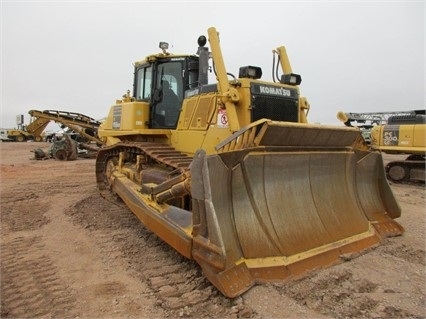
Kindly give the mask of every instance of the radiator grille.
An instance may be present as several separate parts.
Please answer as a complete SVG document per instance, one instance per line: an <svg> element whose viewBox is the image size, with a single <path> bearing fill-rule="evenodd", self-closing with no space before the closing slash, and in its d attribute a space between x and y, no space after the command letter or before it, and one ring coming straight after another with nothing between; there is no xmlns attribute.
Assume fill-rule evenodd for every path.
<svg viewBox="0 0 426 319"><path fill-rule="evenodd" d="M298 122L298 100L287 98L271 96L256 95L252 95L252 122L256 121L260 119L265 118L275 121Z"/></svg>

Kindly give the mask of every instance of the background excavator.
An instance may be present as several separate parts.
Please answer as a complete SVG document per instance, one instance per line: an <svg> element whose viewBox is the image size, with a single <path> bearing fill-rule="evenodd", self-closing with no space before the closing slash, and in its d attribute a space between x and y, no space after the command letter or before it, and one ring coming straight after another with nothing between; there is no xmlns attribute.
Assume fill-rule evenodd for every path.
<svg viewBox="0 0 426 319"><path fill-rule="evenodd" d="M54 158L58 160L74 160L78 157L92 157L96 156L97 151L102 142L97 136L97 132L100 122L83 114L71 112L54 110L46 110L42 111L34 110L30 110L31 122L27 127L28 136L23 135L16 141L24 141L31 138L37 141L42 141L42 133L48 124L52 121L60 124L61 128L67 130L67 132L61 133L53 133L52 137L46 136L46 140L52 143L47 152L38 147L32 151L34 154L34 159L43 159Z"/></svg>
<svg viewBox="0 0 426 319"><path fill-rule="evenodd" d="M410 115L415 114L415 111L396 111L374 112L347 112L339 111L337 114L337 119L342 122L349 127L356 127L360 130L363 137L367 144L370 144L371 140L371 130L374 126L379 125L383 125L387 123L388 119L392 116L399 116Z"/></svg>
<svg viewBox="0 0 426 319"><path fill-rule="evenodd" d="M261 80L262 68L251 66L240 67L238 78L227 72L220 47L218 33L214 27L208 29L208 37L199 36L197 55L177 55L169 53L166 42L160 43L161 53L150 55L135 64L133 92L129 91L111 107L108 117L99 127L98 134L104 145L99 151L96 160L96 178L101 195L110 200L120 197L143 224L184 256L197 262L208 280L227 297L238 296L257 283L294 279L318 268L332 265L351 255L378 244L386 237L400 235L404 230L394 219L400 216L401 211L386 180L381 153L369 150L357 128L307 124L309 104L299 93L300 75L293 72L284 46L274 49L273 81ZM213 69L218 83L208 84L208 71ZM208 39L211 49L205 47Z"/></svg>
<svg viewBox="0 0 426 319"><path fill-rule="evenodd" d="M400 182L425 182L426 178L425 173L426 139L426 119L425 110L418 110L413 115L393 116L389 118L387 124L373 127L371 133L371 147L386 153L393 154L405 154L408 156L403 160L394 160L387 164L385 168L388 178L393 181Z"/></svg>
<svg viewBox="0 0 426 319"><path fill-rule="evenodd" d="M31 110L27 113L31 116L31 120L29 124L23 127L23 129L8 130L7 134L10 139L19 142L23 142L29 140L33 140L37 142L40 142L44 140L43 133L46 128L51 121L58 123L63 128L68 128L82 136L87 142L93 142L99 145L103 143L97 138L97 130L101 122L83 114L73 112L53 110L45 110L41 111L37 110Z"/></svg>
<svg viewBox="0 0 426 319"><path fill-rule="evenodd" d="M52 121L60 124L61 128L67 128L78 134L82 137L84 142L93 142L97 144L102 144L101 140L97 137L97 132L100 122L86 115L78 113L65 111L53 110L45 110L41 111L37 110L30 110L29 113L33 120L31 124L35 127L37 122L38 126L44 129L47 124Z"/></svg>
<svg viewBox="0 0 426 319"><path fill-rule="evenodd" d="M393 112L342 113L344 112L339 112L336 117L347 125L345 126L356 126L367 136L371 149L390 154L395 154L408 155L404 160L394 160L388 163L385 168L388 179L395 182L425 182L426 178L425 173L426 137L426 112L424 108L416 110ZM364 129L368 126L368 130Z"/></svg>

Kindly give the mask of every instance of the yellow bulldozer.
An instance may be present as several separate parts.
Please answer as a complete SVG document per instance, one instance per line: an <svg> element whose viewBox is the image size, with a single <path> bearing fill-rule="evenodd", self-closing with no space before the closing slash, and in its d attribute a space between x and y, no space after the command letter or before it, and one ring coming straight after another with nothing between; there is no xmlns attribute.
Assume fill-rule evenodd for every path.
<svg viewBox="0 0 426 319"><path fill-rule="evenodd" d="M400 235L404 230L394 219L400 216L400 208L386 180L381 153L369 150L358 129L307 124L309 104L299 91L301 76L293 72L284 45L273 50L273 81L261 80L262 68L249 65L240 68L238 77L227 72L222 54L217 29L210 27L207 36L199 36L197 54L177 55L169 52L167 43L159 43L162 51L135 63L133 93L129 91L111 107L106 120L99 126L98 135L105 145L99 150L96 161L96 180L102 196L112 200L118 196L147 227L184 256L197 262L208 280L227 297L236 297L257 284L298 278L317 268L329 266L382 242L385 237ZM214 72L217 82L209 85L209 70Z"/></svg>

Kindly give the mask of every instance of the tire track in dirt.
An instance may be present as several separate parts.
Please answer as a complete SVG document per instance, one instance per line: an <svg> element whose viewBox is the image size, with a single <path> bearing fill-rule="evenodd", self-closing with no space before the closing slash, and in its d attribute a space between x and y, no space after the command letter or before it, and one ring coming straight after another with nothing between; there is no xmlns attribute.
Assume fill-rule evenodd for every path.
<svg viewBox="0 0 426 319"><path fill-rule="evenodd" d="M301 280L287 283L282 289L284 292L299 303L305 305L314 310L325 315L329 315L336 318L355 317L369 318L368 313L377 305L376 301L364 294L376 291L377 285L365 279L355 279L350 271L345 270L338 272L334 271L324 279L318 278L314 275L310 277L310 280ZM336 303L340 305L339 309L334 306Z"/></svg>
<svg viewBox="0 0 426 319"><path fill-rule="evenodd" d="M238 315L247 317L252 314L251 308L243 304L241 297L234 300L225 297L218 292L202 274L200 267L194 262L183 257L146 228L142 224L122 202L112 203L104 199L98 194L94 194L70 207L65 213L72 217L73 222L88 230L96 241L99 248L103 253L104 263L112 267L120 263L126 263L126 269L131 272L133 276L147 283L156 299L156 304L172 317L193 316L200 317L234 317Z"/></svg>
<svg viewBox="0 0 426 319"><path fill-rule="evenodd" d="M65 286L57 275L57 269L50 258L46 256L43 252L44 247L39 236L30 236L28 237L19 237L2 244L1 251L1 318L26 318L41 317L74 318L79 315L73 311L76 302L72 290ZM37 254L36 258L28 258L27 253L28 249Z"/></svg>
<svg viewBox="0 0 426 319"><path fill-rule="evenodd" d="M393 306L387 306L379 305L379 301L375 299L375 295L389 294L391 295L397 292L393 290L384 290L377 284L372 282L365 278L357 278L350 269L335 270L331 269L321 274L317 273L303 279L289 282L284 285L277 284L273 285L282 293L293 299L298 303L311 309L318 313L336 318L422 318L413 314L408 310L401 309L397 305Z"/></svg>
<svg viewBox="0 0 426 319"><path fill-rule="evenodd" d="M2 166L2 172L12 173L2 176L1 194L1 233L2 233L0 254L1 282L1 318L34 318L38 317L59 318L74 318L79 316L76 305L76 299L74 291L65 284L53 259L49 258L49 252L43 242L43 227L51 222L45 213L52 208L52 203L46 200L59 190L77 194L81 191L81 183L74 182L70 183L60 176L53 179L45 179L46 168L38 167L33 167L30 175L23 174L21 170L12 165L8 167ZM19 179L18 183L12 181ZM66 174L65 170L61 173Z"/></svg>
<svg viewBox="0 0 426 319"><path fill-rule="evenodd" d="M20 197L12 196L13 190L10 192L4 194L4 199L2 199L1 213L2 225L2 231L10 231L14 232L19 231L30 231L38 229L49 222L49 219L43 213L48 210L50 205L43 204L38 195L31 191L20 191Z"/></svg>
<svg viewBox="0 0 426 319"><path fill-rule="evenodd" d="M392 245L383 245L378 249L389 255L400 258L410 263L415 263L426 267L426 254L425 250L419 249L414 250L410 247L404 244L400 244L398 245L394 244Z"/></svg>
<svg viewBox="0 0 426 319"><path fill-rule="evenodd" d="M321 270L299 281L256 286L240 297L233 300L224 297L203 277L197 264L184 258L146 229L124 205L120 206L107 202L98 196L94 176L94 160L80 160L68 162L50 161L28 161L28 152L32 145L0 143L0 149L4 155L1 159L1 245L0 250L2 318L17 317L61 318L72 317L99 318L106 317L123 318L154 317L235 318L240 317L263 318L341 318L425 318L424 268L425 263L424 240L424 187L391 184L403 211L400 221L407 230L402 237L388 239L368 254L331 268ZM61 234L66 234L67 245L56 246ZM73 206L66 217L62 212L71 202ZM73 258L71 265L67 264L69 255Z"/></svg>

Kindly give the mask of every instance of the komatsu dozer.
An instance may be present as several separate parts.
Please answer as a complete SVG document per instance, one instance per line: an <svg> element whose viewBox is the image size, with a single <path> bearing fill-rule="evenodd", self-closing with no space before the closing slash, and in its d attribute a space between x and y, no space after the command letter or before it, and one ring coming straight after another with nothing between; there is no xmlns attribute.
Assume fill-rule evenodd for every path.
<svg viewBox="0 0 426 319"><path fill-rule="evenodd" d="M96 176L100 193L107 198L121 198L144 225L184 256L197 262L208 280L227 297L236 297L257 283L282 282L304 276L310 271L349 259L365 249L380 244L385 237L400 235L404 230L394 219L400 216L400 208L386 180L381 153L370 151L357 128L307 124L309 104L299 93L300 75L293 73L284 45L273 50L273 81L261 80L262 68L249 65L240 68L238 78L227 72L221 51L217 29L210 27L207 36L199 36L197 54L179 55L169 53L167 43L159 43L162 51L135 63L133 93L129 91L111 107L109 114L98 130L98 134L105 144L98 153L96 163ZM209 72L216 77L217 83L209 84Z"/></svg>

